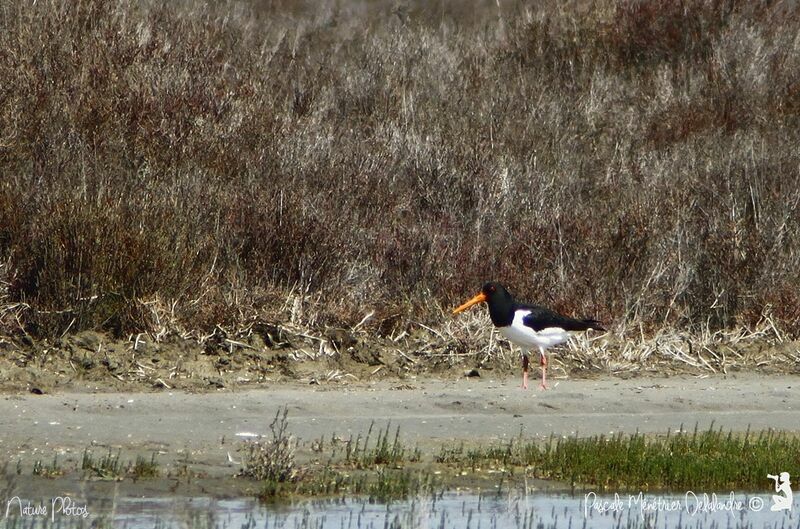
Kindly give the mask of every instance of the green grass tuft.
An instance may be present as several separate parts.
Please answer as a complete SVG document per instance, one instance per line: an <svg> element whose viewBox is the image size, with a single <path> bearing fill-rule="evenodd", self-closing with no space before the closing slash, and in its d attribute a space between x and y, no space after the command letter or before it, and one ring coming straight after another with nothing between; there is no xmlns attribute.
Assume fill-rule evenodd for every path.
<svg viewBox="0 0 800 529"><path fill-rule="evenodd" d="M41 460L35 461L32 473L36 476L46 477L51 478L60 476L64 474L64 471L58 463L58 455L54 455L52 463L49 465L44 465Z"/></svg>
<svg viewBox="0 0 800 529"><path fill-rule="evenodd" d="M373 420L363 440L360 433L356 438L348 441L345 446L345 461L359 468L369 468L376 465L398 466L407 461L412 462L419 461L422 452L417 448L411 450L402 444L400 437L400 426L396 428L393 439L389 441L391 422L387 423L386 430L378 428L377 437L374 445L370 447L370 440L375 424Z"/></svg>
<svg viewBox="0 0 800 529"><path fill-rule="evenodd" d="M490 447L441 449L436 461L452 465L459 464L473 468L491 464L509 468L525 466L532 477L564 481L575 487L589 486L603 490L685 490L693 488L711 490L763 490L767 473L800 463L800 438L784 433L765 431L756 435L727 433L712 428L706 431L671 433L664 436L650 437L641 434L587 437L553 437L547 442L526 442L520 439Z"/></svg>
<svg viewBox="0 0 800 529"><path fill-rule="evenodd" d="M156 459L156 453L154 452L149 459L137 454L135 462L128 464L127 474L133 477L134 480L144 478L156 478L160 476L159 465Z"/></svg>
<svg viewBox="0 0 800 529"><path fill-rule="evenodd" d="M98 460L95 460L93 453L87 448L83 453L81 465L81 469L94 477L105 480L121 480L124 476L125 470L120 461L121 453L121 448L114 452L110 447L107 453Z"/></svg>

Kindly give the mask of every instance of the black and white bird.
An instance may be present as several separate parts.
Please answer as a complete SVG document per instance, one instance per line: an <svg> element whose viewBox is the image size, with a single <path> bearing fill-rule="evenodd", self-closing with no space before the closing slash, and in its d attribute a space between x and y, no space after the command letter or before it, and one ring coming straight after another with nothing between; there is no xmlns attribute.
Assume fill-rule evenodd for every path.
<svg viewBox="0 0 800 529"><path fill-rule="evenodd" d="M600 322L594 319L574 319L557 313L541 306L516 302L504 286L496 282L486 282L478 294L454 310L455 315L476 304L486 301L492 322L502 335L514 344L521 348L523 376L522 389L528 388L528 355L531 349L535 347L539 350L542 373L541 389L547 389L546 376L547 359L545 352L548 348L568 341L571 332L582 331L590 329L605 331Z"/></svg>

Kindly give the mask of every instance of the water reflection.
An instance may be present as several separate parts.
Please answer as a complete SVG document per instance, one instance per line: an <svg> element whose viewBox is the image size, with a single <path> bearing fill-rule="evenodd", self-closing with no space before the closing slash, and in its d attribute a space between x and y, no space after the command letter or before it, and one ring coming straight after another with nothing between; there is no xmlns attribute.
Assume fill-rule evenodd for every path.
<svg viewBox="0 0 800 529"><path fill-rule="evenodd" d="M123 527L134 529L178 527L195 528L379 529L396 528L510 529L653 528L741 528L800 529L800 515L796 501L791 511L771 512L769 495L719 494L715 497L698 494L693 498L682 495L576 495L518 494L514 493L485 495L448 493L438 497L426 496L389 504L371 503L362 499L309 500L286 505L265 505L248 498L224 500L200 497L136 498L117 498L113 500L84 500L72 498L76 505L85 505L90 515L86 518L51 511L51 498L26 500L32 509L24 512L16 504L4 505L5 516L0 526L9 528L64 527Z"/></svg>

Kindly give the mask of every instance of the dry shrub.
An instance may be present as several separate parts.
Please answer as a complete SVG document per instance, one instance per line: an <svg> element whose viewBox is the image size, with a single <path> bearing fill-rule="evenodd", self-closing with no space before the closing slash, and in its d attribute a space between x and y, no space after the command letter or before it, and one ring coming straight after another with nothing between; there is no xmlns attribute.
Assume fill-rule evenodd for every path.
<svg viewBox="0 0 800 529"><path fill-rule="evenodd" d="M387 335L418 322L440 326L445 310L491 278L505 282L522 297L568 311L655 330L667 326L703 328L755 324L770 304L778 323L797 330L797 290L800 285L798 111L797 8L788 3L608 1L566 9L555 3L516 5L411 2L405 9L388 2L221 4L77 1L48 1L0 7L0 262L7 263L6 303L31 306L18 315L30 333L56 336L68 329L102 328L118 333L153 330L152 299L169 307L174 326L197 330L252 321L257 316L288 317L290 299L302 299L306 325L353 325L374 309L370 326Z"/></svg>
<svg viewBox="0 0 800 529"><path fill-rule="evenodd" d="M245 447L244 467L239 474L256 480L277 484L296 481L300 475L300 469L295 460L296 440L288 433L288 408L284 407L276 412L276 416L270 424L271 438L249 442Z"/></svg>

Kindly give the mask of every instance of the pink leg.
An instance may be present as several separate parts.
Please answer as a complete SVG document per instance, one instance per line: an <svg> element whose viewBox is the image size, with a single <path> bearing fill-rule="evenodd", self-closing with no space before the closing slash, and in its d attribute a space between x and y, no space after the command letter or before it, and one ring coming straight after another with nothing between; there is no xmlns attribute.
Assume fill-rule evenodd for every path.
<svg viewBox="0 0 800 529"><path fill-rule="evenodd" d="M523 353L522 358L523 380L522 385L522 389L528 389L528 370L529 360L528 355Z"/></svg>
<svg viewBox="0 0 800 529"><path fill-rule="evenodd" d="M544 352L540 352L540 364L542 372L542 381L540 385L540 390L547 390L548 388L546 381L546 376L547 360Z"/></svg>

